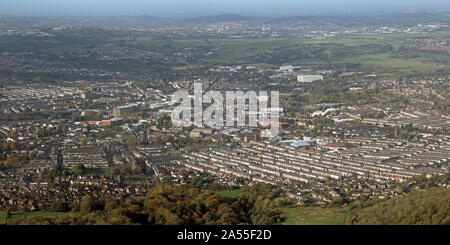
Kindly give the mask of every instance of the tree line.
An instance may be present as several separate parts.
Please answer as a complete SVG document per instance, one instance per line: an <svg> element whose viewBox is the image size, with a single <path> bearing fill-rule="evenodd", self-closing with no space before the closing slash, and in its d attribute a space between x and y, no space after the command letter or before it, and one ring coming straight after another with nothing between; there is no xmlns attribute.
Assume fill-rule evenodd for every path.
<svg viewBox="0 0 450 245"><path fill-rule="evenodd" d="M264 184L257 184L253 186L244 186L240 195L231 202L227 201L218 194L210 190L204 190L188 185L159 184L149 189L146 195L121 200L115 199L96 198L90 195L84 196L80 202L66 203L62 201L52 204L52 211L65 212L60 215L51 217L25 217L14 219L9 219L7 224L19 224L24 225L33 224L66 225L72 224L81 225L107 224L180 225L228 225L247 224L270 225L278 224L282 221L280 208L275 200L283 197L283 190Z"/></svg>

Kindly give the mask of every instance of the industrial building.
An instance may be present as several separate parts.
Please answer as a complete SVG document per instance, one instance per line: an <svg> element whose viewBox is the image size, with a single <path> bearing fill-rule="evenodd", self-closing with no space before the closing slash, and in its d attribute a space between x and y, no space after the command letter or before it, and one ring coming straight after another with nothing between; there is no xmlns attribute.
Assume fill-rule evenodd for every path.
<svg viewBox="0 0 450 245"><path fill-rule="evenodd" d="M309 82L320 81L318 80L322 81L323 79L323 75L297 75L297 81L300 82Z"/></svg>

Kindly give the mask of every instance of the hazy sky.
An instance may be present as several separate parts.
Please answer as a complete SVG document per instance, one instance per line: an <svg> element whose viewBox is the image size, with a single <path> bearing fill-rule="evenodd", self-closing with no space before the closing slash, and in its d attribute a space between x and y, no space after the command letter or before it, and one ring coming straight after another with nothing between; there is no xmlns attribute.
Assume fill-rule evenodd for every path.
<svg viewBox="0 0 450 245"><path fill-rule="evenodd" d="M290 14L315 14L330 12L341 12L345 11L358 12L376 11L377 12L396 12L442 10L446 10L450 9L450 0L308 0L310 1L302 0L0 0L0 15L54 16L61 16L65 15L76 16L92 16L98 15L102 16L121 15L142 15L146 14L159 17L177 17L196 16L228 13L232 13L255 16Z"/></svg>

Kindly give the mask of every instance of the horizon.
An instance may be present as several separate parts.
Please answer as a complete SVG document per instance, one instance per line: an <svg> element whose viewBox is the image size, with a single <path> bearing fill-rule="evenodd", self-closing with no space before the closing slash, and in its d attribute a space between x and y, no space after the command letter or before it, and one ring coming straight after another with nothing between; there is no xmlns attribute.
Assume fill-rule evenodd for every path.
<svg viewBox="0 0 450 245"><path fill-rule="evenodd" d="M85 0L78 1L70 0L62 2L55 0L43 0L38 2L30 0L3 0L0 6L0 16L49 17L82 17L140 16L145 15L160 18L183 18L231 14L241 15L251 17L276 17L310 15L365 15L396 14L416 12L445 11L450 10L450 2L442 0L435 0L424 2L417 0L406 0L395 2L384 0L375 3L371 2L361 3L355 0L345 0L337 2L330 0L319 0L312 3L307 1L283 0L279 1L273 0L246 0L242 1L234 0L217 1L195 0L186 1L178 0L144 2L140 0L133 0L125 2L117 0L98 0L94 2ZM177 10L172 6L177 6Z"/></svg>
<svg viewBox="0 0 450 245"><path fill-rule="evenodd" d="M248 18L248 20L269 19L280 19L309 17L330 18L345 18L349 17L362 18L366 17L369 18L379 18L385 16L414 15L421 14L429 14L450 12L450 9L435 9L437 10L419 11L390 11L378 12L374 11L346 12L326 12L318 13L314 12L308 13L282 13L278 15L260 15L242 14L231 12L191 15L158 16L149 14L109 15L24 15L0 14L0 18L9 19L7 18L38 19L53 19L90 18L94 19L111 18L136 18L143 17L154 18L155 21L174 20L192 20L204 18L230 16Z"/></svg>

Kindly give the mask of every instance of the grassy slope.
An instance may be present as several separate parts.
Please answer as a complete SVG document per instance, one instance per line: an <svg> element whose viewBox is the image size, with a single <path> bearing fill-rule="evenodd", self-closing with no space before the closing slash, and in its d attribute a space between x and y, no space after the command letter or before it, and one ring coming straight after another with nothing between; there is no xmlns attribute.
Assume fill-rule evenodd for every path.
<svg viewBox="0 0 450 245"><path fill-rule="evenodd" d="M419 191L413 192L401 197L385 200L374 200L367 203L353 203L354 209L348 213L348 217L346 219L346 223L351 224L438 224L443 224L450 225L450 189L440 188L432 188L425 191Z"/></svg>
<svg viewBox="0 0 450 245"><path fill-rule="evenodd" d="M37 212L20 212L12 211L9 219L21 218L22 217L49 217L59 215L57 214L61 214L57 212L36 211ZM0 225L3 224L4 224L4 219L6 211L0 211Z"/></svg>
<svg viewBox="0 0 450 245"><path fill-rule="evenodd" d="M403 197L392 199L376 201L368 204L361 204L358 209L358 201L350 205L356 206L351 212L342 207L336 208L310 207L298 207L282 208L284 220L281 224L285 225L325 225L360 224L450 224L450 190L441 188L433 188L426 191L413 192ZM53 212L39 212L12 212L10 219L25 217L47 217L59 215L61 213ZM242 190L228 190L224 191L214 191L230 202L242 193ZM0 211L0 225L4 223L5 211Z"/></svg>
<svg viewBox="0 0 450 245"><path fill-rule="evenodd" d="M283 217L287 219L285 219L282 224L285 225L339 225L343 224L346 216L344 212L343 208L333 208L311 207L295 207L293 208L287 208L283 210Z"/></svg>
<svg viewBox="0 0 450 245"><path fill-rule="evenodd" d="M385 200L374 200L366 202L356 201L347 208L332 208L310 207L303 207L287 208L283 210L283 215L286 219L282 224L291 225L328 225L351 224L378 225L382 224L391 225L436 224L450 224L450 189L440 188L435 187L424 191L418 191L410 193L404 196ZM348 209L353 206L352 210Z"/></svg>
<svg viewBox="0 0 450 245"><path fill-rule="evenodd" d="M235 190L231 190L217 191L213 191L218 194L223 197L222 198L228 202L233 202L243 191L239 189Z"/></svg>

